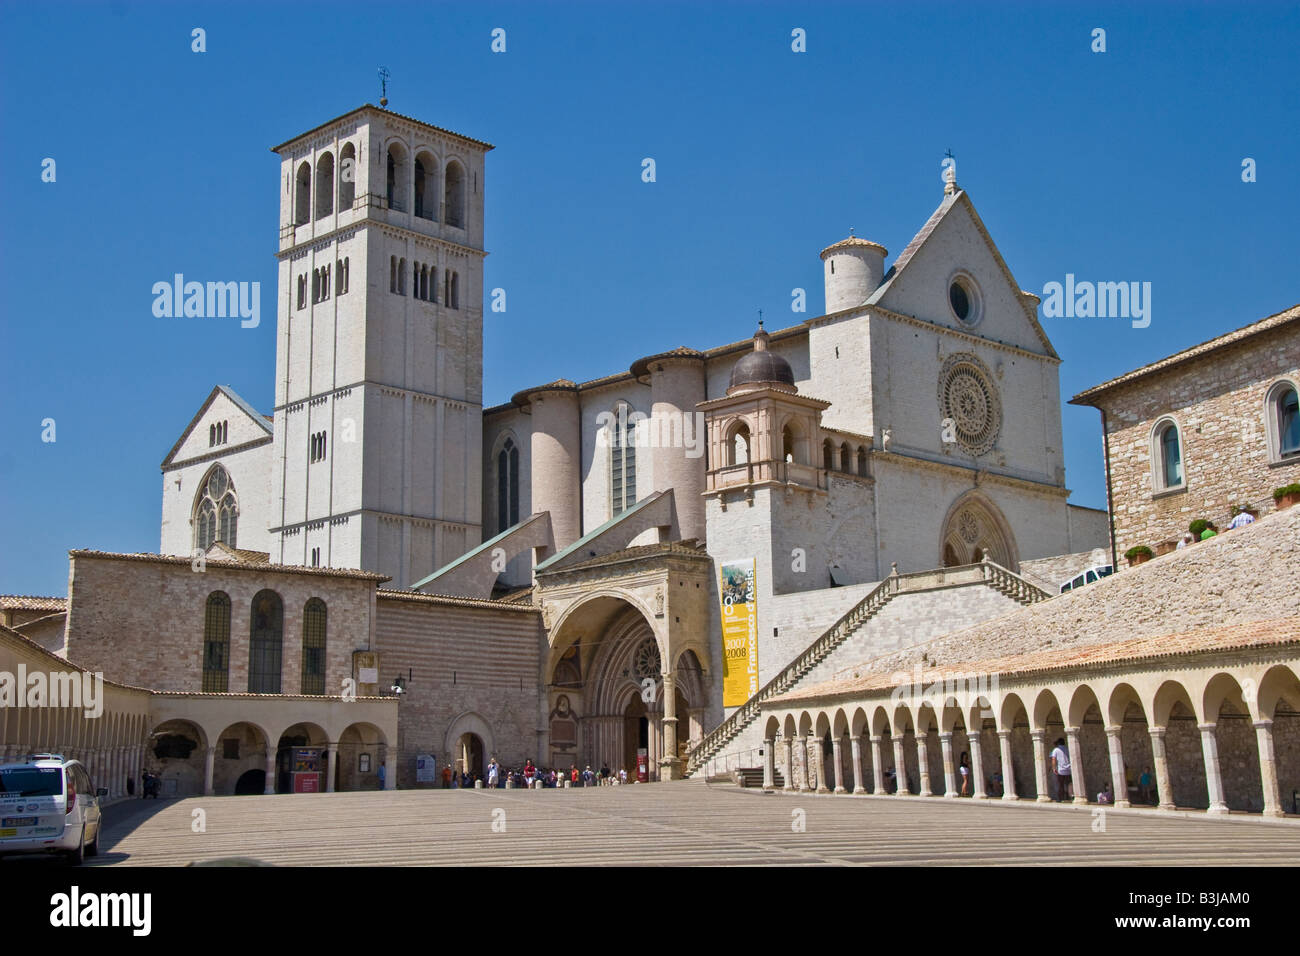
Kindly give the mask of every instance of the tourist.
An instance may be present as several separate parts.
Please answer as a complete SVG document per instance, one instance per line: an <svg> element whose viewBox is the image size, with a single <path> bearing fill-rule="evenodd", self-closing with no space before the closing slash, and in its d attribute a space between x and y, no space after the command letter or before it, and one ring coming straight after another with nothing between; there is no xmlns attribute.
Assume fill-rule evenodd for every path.
<svg viewBox="0 0 1300 956"><path fill-rule="evenodd" d="M1111 783L1107 781L1103 784L1103 789L1098 793L1097 800L1098 804L1113 804L1113 795Z"/></svg>
<svg viewBox="0 0 1300 956"><path fill-rule="evenodd" d="M600 771L600 780L602 785L608 785L610 782L611 773L607 765L602 764Z"/></svg>
<svg viewBox="0 0 1300 956"><path fill-rule="evenodd" d="M1063 738L1058 738L1051 753L1052 768L1057 778L1057 802L1072 799L1072 787L1071 764L1066 742Z"/></svg>
<svg viewBox="0 0 1300 956"><path fill-rule="evenodd" d="M451 789L453 772L449 763L444 766L442 773L443 789Z"/></svg>
<svg viewBox="0 0 1300 956"><path fill-rule="evenodd" d="M626 769L621 767L619 770L619 778L620 784L626 785L627 781L627 773Z"/></svg>
<svg viewBox="0 0 1300 956"><path fill-rule="evenodd" d="M1205 541L1217 535L1217 531L1213 523L1208 523L1204 530L1200 533L1200 540Z"/></svg>
<svg viewBox="0 0 1300 956"><path fill-rule="evenodd" d="M579 779L579 772L575 765L571 765L570 777L570 781L573 786L577 786Z"/></svg>
<svg viewBox="0 0 1300 956"><path fill-rule="evenodd" d="M499 766L494 756L490 761L488 768L488 788L496 788L499 775Z"/></svg>
<svg viewBox="0 0 1300 956"><path fill-rule="evenodd" d="M992 780L991 795L995 797L1001 797L1003 794L1002 784L1003 780L1000 770L995 770L992 776Z"/></svg>
<svg viewBox="0 0 1300 956"><path fill-rule="evenodd" d="M1247 506L1243 505L1238 508L1238 512L1229 525L1229 530L1235 530L1255 522L1254 516L1247 510Z"/></svg>
<svg viewBox="0 0 1300 956"><path fill-rule="evenodd" d="M970 765L968 753L964 751L960 754L959 766L959 770L962 780L960 796L964 797L968 795L970 772Z"/></svg>
<svg viewBox="0 0 1300 956"><path fill-rule="evenodd" d="M1190 545L1194 542L1194 538L1190 532L1186 532L1182 536L1176 546L1176 550L1180 550Z"/></svg>
<svg viewBox="0 0 1300 956"><path fill-rule="evenodd" d="M1153 804L1152 789L1151 785L1152 781L1150 767L1145 767L1139 778L1139 790L1141 799L1144 804Z"/></svg>
<svg viewBox="0 0 1300 956"><path fill-rule="evenodd" d="M385 789L386 768L384 763L380 763L378 769L378 789L382 791Z"/></svg>

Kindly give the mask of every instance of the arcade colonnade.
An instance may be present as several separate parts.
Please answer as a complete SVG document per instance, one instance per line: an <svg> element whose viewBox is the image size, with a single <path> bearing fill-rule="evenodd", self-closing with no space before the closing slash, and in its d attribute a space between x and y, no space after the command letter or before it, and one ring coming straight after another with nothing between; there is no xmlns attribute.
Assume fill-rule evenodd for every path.
<svg viewBox="0 0 1300 956"><path fill-rule="evenodd" d="M785 790L961 797L963 757L970 770L964 796L1048 802L1062 796L1049 756L1057 741L1064 740L1070 758L1071 802L1090 803L1109 782L1116 807L1148 801L1162 809L1199 808L1216 815L1241 810L1279 817L1300 804L1300 617L1282 621L1201 631L1189 643L1231 642L1259 630L1260 645L1170 659L1168 650L1188 635L1124 644L1153 644L1126 658L1107 645L1084 652L1106 666L1032 668L1044 654L989 662L956 675L930 670L859 682L857 691L837 690L832 683L764 703L764 787L774 789L779 768ZM1166 660L1155 662L1141 653L1164 642ZM1142 789L1142 775L1150 776L1150 787Z"/></svg>

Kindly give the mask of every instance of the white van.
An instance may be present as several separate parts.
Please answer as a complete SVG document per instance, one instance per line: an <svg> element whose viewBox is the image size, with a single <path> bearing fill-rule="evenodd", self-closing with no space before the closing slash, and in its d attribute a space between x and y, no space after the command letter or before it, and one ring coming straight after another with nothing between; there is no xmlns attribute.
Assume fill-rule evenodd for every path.
<svg viewBox="0 0 1300 956"><path fill-rule="evenodd" d="M86 768L77 760L66 760L59 754L32 754L22 761L0 765L0 855L19 853L60 853L71 863L80 864L86 855L97 855L101 824L100 797L107 796L107 789L94 790Z"/></svg>
<svg viewBox="0 0 1300 956"><path fill-rule="evenodd" d="M1102 578L1113 573L1113 567L1109 565L1099 565L1085 570L1060 586L1060 594L1075 589L1090 583L1094 583Z"/></svg>

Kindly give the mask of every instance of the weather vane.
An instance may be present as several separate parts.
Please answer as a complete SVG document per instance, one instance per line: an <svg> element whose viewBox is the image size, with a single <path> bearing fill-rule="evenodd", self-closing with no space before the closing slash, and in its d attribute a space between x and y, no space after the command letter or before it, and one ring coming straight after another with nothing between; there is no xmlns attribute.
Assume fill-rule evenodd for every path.
<svg viewBox="0 0 1300 956"><path fill-rule="evenodd" d="M389 70L385 67L379 67L378 74L381 80L381 93L380 106L386 106L388 102L386 91L388 79L391 75Z"/></svg>
<svg viewBox="0 0 1300 956"><path fill-rule="evenodd" d="M763 322L762 315L763 317L763 310L759 308L758 312L759 320L759 327L762 328Z"/></svg>

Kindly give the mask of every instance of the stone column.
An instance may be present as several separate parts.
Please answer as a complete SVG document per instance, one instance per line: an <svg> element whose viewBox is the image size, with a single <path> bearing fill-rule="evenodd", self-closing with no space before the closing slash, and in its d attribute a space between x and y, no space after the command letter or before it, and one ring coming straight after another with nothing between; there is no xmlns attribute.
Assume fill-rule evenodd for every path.
<svg viewBox="0 0 1300 956"><path fill-rule="evenodd" d="M911 795L910 789L906 773L905 758L903 746L903 734L892 735L892 741L895 761L896 795Z"/></svg>
<svg viewBox="0 0 1300 956"><path fill-rule="evenodd" d="M970 748L971 772L973 787L973 799L986 799L988 795L985 789L983 770L982 752L980 740L981 731L968 730L967 734Z"/></svg>
<svg viewBox="0 0 1300 956"><path fill-rule="evenodd" d="M763 785L763 789L768 790L775 789L775 756L774 752L775 744L775 738L766 738L764 742Z"/></svg>
<svg viewBox="0 0 1300 956"><path fill-rule="evenodd" d="M1273 720L1264 719L1253 723L1256 731L1259 754L1264 805L1263 816L1280 817L1286 812L1282 808L1272 731Z"/></svg>
<svg viewBox="0 0 1300 956"><path fill-rule="evenodd" d="M209 796L214 794L214 788L213 783L214 773L215 747L208 746L205 753L203 795Z"/></svg>
<svg viewBox="0 0 1300 956"><path fill-rule="evenodd" d="M662 719L664 740L663 747L663 756L660 761L661 773L660 780L673 780L681 778L677 745L677 730L675 674L666 671L662 676L663 684L663 699L664 715Z"/></svg>
<svg viewBox="0 0 1300 956"><path fill-rule="evenodd" d="M836 784L833 791L838 794L849 792L844 785L844 775L842 753L842 742L841 737L837 736L832 739L832 755Z"/></svg>
<svg viewBox="0 0 1300 956"><path fill-rule="evenodd" d="M1172 792L1165 743L1166 727L1150 727L1149 732L1152 749L1152 757L1155 770L1158 795L1158 808L1162 810L1174 810L1176 806Z"/></svg>
<svg viewBox="0 0 1300 956"><path fill-rule="evenodd" d="M920 783L920 796L925 797L932 796L927 747L927 740L928 734L918 732L915 736L918 760Z"/></svg>
<svg viewBox="0 0 1300 956"><path fill-rule="evenodd" d="M266 748L265 767L265 781L264 794L274 794L276 781L275 779L276 747L268 743Z"/></svg>
<svg viewBox="0 0 1300 956"><path fill-rule="evenodd" d="M825 764L824 743L821 738L811 736L810 743L815 755L815 763L817 774L817 780L816 793L829 793L830 789L827 783L827 775Z"/></svg>
<svg viewBox="0 0 1300 956"><path fill-rule="evenodd" d="M330 742L327 746L327 754L326 773L325 792L330 793L335 792L335 784L338 755L338 742Z"/></svg>
<svg viewBox="0 0 1300 956"><path fill-rule="evenodd" d="M137 796L143 796L142 791L141 776L144 747L139 744L132 748L131 773L131 777L135 785Z"/></svg>
<svg viewBox="0 0 1300 956"><path fill-rule="evenodd" d="M883 774L882 737L878 735L872 735L868 737L872 748L873 792L878 795L886 793Z"/></svg>
<svg viewBox="0 0 1300 956"><path fill-rule="evenodd" d="M1088 804L1087 786L1084 774L1082 761L1078 727L1066 728L1068 754L1071 764L1071 778L1074 794L1072 803L1083 805Z"/></svg>
<svg viewBox="0 0 1300 956"><path fill-rule="evenodd" d="M1016 801L1018 797L1015 781L1011 737L1013 733L1009 730L998 731L999 744L1003 782L1003 800Z"/></svg>
<svg viewBox="0 0 1300 956"><path fill-rule="evenodd" d="M1127 779L1121 741L1121 726L1106 727L1106 732L1111 766L1114 807L1129 807L1131 804L1128 798Z"/></svg>
<svg viewBox="0 0 1300 956"><path fill-rule="evenodd" d="M1225 814L1229 811L1226 804L1217 747L1216 723L1198 724L1201 735L1209 799L1208 814Z"/></svg>
<svg viewBox="0 0 1300 956"><path fill-rule="evenodd" d="M789 737L783 737L782 741L784 750L785 762L785 775L784 790L789 791L796 790L793 745L793 739Z"/></svg>
<svg viewBox="0 0 1300 956"><path fill-rule="evenodd" d="M854 777L854 787L852 792L856 794L865 792L862 763L861 736L850 736L851 758Z"/></svg>
<svg viewBox="0 0 1300 956"><path fill-rule="evenodd" d="M955 798L959 796L957 789L953 762L952 741L952 732L941 732L939 735L945 782L945 790L944 797L949 798Z"/></svg>
<svg viewBox="0 0 1300 956"><path fill-rule="evenodd" d="M800 765L798 790L802 792L810 791L809 761L808 738L800 735L799 740L799 754L801 766Z"/></svg>

